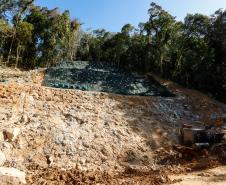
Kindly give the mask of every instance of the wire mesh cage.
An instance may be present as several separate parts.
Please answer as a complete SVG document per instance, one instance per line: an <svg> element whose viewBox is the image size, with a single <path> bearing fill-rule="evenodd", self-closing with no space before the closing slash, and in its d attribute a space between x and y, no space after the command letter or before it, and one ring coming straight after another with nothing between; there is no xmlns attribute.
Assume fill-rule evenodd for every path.
<svg viewBox="0 0 226 185"><path fill-rule="evenodd" d="M126 71L105 63L98 62L78 61L72 62L61 62L58 66L48 69L46 75L44 79L43 85L56 88L71 89L77 89L85 91L93 91L106 92L127 95L155 96L173 96L173 94L168 91L166 87L162 86L159 84L153 83L147 78L139 76L136 74Z"/></svg>

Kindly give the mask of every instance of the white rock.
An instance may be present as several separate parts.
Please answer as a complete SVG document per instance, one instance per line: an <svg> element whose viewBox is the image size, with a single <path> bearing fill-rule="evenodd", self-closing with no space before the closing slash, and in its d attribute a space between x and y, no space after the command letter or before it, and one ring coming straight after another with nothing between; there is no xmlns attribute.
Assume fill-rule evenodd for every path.
<svg viewBox="0 0 226 185"><path fill-rule="evenodd" d="M3 132L0 132L0 143L4 142L4 137Z"/></svg>
<svg viewBox="0 0 226 185"><path fill-rule="evenodd" d="M24 172L20 171L19 170L14 168L10 168L0 167L0 184L3 185L17 185L26 184L26 179L25 181L26 175Z"/></svg>
<svg viewBox="0 0 226 185"><path fill-rule="evenodd" d="M11 148L13 147L11 143L6 142L2 142L4 143L2 144L3 148L9 149L13 149Z"/></svg>
<svg viewBox="0 0 226 185"><path fill-rule="evenodd" d="M13 131L13 136L12 141L14 141L20 133L20 129L18 128L14 128Z"/></svg>
<svg viewBox="0 0 226 185"><path fill-rule="evenodd" d="M50 167L53 163L53 158L54 157L50 156L45 157L47 158L47 163Z"/></svg>
<svg viewBox="0 0 226 185"><path fill-rule="evenodd" d="M3 166L6 160L5 154L1 151L0 152L0 166Z"/></svg>

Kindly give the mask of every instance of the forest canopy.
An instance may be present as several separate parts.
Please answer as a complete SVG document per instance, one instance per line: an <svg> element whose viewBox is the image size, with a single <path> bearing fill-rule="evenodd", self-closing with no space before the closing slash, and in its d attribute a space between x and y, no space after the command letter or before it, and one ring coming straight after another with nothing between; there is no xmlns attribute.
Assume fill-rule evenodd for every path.
<svg viewBox="0 0 226 185"><path fill-rule="evenodd" d="M137 28L128 23L122 27L121 32L115 33L100 29L89 32L82 31L80 23L76 20L71 19L69 11L61 13L57 8L52 10L34 5L34 0L2 0L0 3L0 64L17 68L31 69L37 67L49 67L66 60L81 60L111 63L117 67L132 71L143 73L154 73L177 82L187 87L194 88L208 92L218 96L225 97L226 91L226 10L217 10L214 14L210 16L199 14L188 14L185 18L183 22L177 20L160 6L152 2L148 10L149 19L145 22L140 23Z"/></svg>
<svg viewBox="0 0 226 185"><path fill-rule="evenodd" d="M61 14L57 8L52 10L34 5L34 0L3 0L0 4L0 52L1 62L9 66L13 66L23 68L32 68L41 66L48 67L56 64L62 60L70 59L73 60L76 56L76 51L78 43L78 32L80 25L77 20L71 20L69 11L62 12Z"/></svg>

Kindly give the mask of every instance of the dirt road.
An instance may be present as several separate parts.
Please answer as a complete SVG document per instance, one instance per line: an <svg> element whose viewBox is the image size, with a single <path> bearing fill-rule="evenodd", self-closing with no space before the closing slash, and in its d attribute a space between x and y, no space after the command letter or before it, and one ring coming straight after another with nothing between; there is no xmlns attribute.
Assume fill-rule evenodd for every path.
<svg viewBox="0 0 226 185"><path fill-rule="evenodd" d="M197 172L184 174L178 175L173 175L169 177L172 181L174 181L176 182L171 184L176 185L215 185L225 185L226 183L226 166L223 166L212 169L206 170L205 170Z"/></svg>

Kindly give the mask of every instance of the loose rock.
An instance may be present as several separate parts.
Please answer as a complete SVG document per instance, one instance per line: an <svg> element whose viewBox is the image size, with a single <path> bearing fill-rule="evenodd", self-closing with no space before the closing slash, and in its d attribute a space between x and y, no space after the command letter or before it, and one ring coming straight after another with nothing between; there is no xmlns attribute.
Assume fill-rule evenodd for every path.
<svg viewBox="0 0 226 185"><path fill-rule="evenodd" d="M9 141L10 142L15 141L20 132L20 129L18 128L12 128L14 129L5 130L3 131L4 139L5 141Z"/></svg>
<svg viewBox="0 0 226 185"><path fill-rule="evenodd" d="M10 168L0 167L0 184L3 185L19 185L26 184L26 179L25 181L26 174L24 172L20 171L19 170L14 168Z"/></svg>

